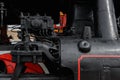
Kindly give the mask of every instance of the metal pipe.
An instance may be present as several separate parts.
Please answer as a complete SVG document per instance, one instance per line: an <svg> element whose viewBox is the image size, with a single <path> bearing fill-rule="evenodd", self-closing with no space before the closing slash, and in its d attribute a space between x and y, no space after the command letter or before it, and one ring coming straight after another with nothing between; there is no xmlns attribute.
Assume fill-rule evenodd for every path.
<svg viewBox="0 0 120 80"><path fill-rule="evenodd" d="M4 10L3 6L4 8L4 3L1 2L0 4L1 6L0 10L1 14L1 22L0 27L3 27L3 18L4 14Z"/></svg>
<svg viewBox="0 0 120 80"><path fill-rule="evenodd" d="M101 35L103 39L112 40L114 40L118 38L118 34L116 20L115 13L114 9L113 0L97 0L98 2L97 1L97 6L98 10L97 13L98 19L97 17L98 25L98 29L99 31L97 32L100 32L100 36Z"/></svg>

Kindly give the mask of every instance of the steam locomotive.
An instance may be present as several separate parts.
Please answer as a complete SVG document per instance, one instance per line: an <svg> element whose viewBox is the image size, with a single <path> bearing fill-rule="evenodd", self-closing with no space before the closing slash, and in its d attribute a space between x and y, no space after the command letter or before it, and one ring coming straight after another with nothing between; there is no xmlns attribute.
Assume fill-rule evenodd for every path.
<svg viewBox="0 0 120 80"><path fill-rule="evenodd" d="M120 75L119 77L120 69L120 43L119 39L120 19L118 14L119 12L115 7L114 9L115 0L92 0L94 1L86 0L74 0L76 1L71 0L68 4L65 5L64 2L67 2L61 0L60 2L52 1L57 3L55 3L56 8L52 7L49 13L49 7L43 7L40 9L43 14L44 10L46 13L41 15L39 11L35 16L33 8L29 9L30 6L19 9L19 6L18 9L20 11L13 10L10 15L9 12L13 8L7 7L11 9L8 10L8 17L4 17L7 10L2 2L1 5L0 11L1 9L1 16L0 39L0 51L5 51L0 56L0 80L120 80ZM19 29L17 37L21 40L14 44L9 41L9 38L6 33L7 28L6 25L8 24L20 24L21 27L17 27L13 26L11 30ZM35 6L35 10L38 11L38 9L41 5ZM6 1L6 3L14 3L15 0L11 1ZM26 10L30 12L30 14L26 14ZM17 4L13 5L13 6L17 7ZM51 7L55 5L50 4ZM58 3L62 3L62 4L56 4ZM15 11L15 15L12 15L14 13ZM11 16L14 18L12 20ZM61 12L59 11L63 11L63 13ZM19 17L18 15L19 12ZM60 16L59 13L60 12Z"/></svg>

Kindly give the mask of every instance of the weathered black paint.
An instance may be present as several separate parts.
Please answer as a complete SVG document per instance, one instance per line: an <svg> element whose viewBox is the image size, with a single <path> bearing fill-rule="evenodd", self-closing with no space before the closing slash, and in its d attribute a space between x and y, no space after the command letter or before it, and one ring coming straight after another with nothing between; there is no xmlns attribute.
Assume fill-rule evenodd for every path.
<svg viewBox="0 0 120 80"><path fill-rule="evenodd" d="M77 28L75 30L75 34L72 34L72 30L71 32L71 36L70 34L66 36L57 36L58 39L59 37L60 43L59 49L60 51L59 53L61 58L60 61L60 65L57 65L53 67L57 67L61 70L56 70L56 68L53 72L55 76L52 75L52 78L48 77L51 75L45 75L40 78L36 76L36 78L34 75L34 78L28 77L32 75L27 76L27 78L33 80L31 79L41 80L45 78L48 78L44 80L51 80L49 79L56 80L60 80L58 79L65 80L78 80L78 65L81 64L81 80L120 80L120 78L118 75L120 71L120 59L118 58L113 59L99 58L87 58L81 61L81 63L78 63L78 59L79 59L81 55L120 55L120 41L118 35L115 16L114 9L113 5L112 0L96 0L92 2L94 3L87 1L78 1L80 2L72 1L74 2L70 4L70 9L74 9L73 11L66 9L72 13L69 14L71 21L67 24L71 27ZM94 34L96 29L96 27L101 35L102 36L96 35L97 36L92 35L92 37L87 39L82 38L81 35L83 35L84 30L85 26L90 26L93 31ZM82 41L86 41L89 43L90 47L90 49L86 51L87 50L83 50L83 49L87 49L86 48L82 48L82 50L81 52L81 46L79 46L79 43ZM67 78L60 75L65 75L63 74L67 74ZM2 80L5 75L0 76L0 77ZM93 8L93 6L98 6L98 8ZM82 27L80 34L78 29L81 29ZM20 80L25 80L24 76L22 76L23 79ZM78 11L80 8L82 12ZM96 23L96 18L97 20L97 26ZM66 68L68 69L63 69L63 67ZM117 9L117 14L119 13ZM75 6L72 4L76 4ZM96 13L99 15L95 15ZM67 73L67 71L69 72L71 73ZM116 1L114 0L115 2L116 5ZM52 65L50 64L51 65L47 67L49 67ZM6 75L9 77L11 76ZM89 3L89 5L85 5L88 4ZM89 9L86 8L90 7L89 8ZM90 12L93 11L93 13ZM105 20L104 22L102 21ZM68 24L70 23L71 25ZM93 24L88 24L91 23Z"/></svg>

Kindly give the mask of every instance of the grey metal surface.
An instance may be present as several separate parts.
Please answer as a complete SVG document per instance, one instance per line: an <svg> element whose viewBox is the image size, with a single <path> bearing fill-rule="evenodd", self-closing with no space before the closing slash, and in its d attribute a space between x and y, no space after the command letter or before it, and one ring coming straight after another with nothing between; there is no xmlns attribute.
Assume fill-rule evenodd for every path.
<svg viewBox="0 0 120 80"><path fill-rule="evenodd" d="M117 39L118 38L118 34L116 22L115 13L114 9L113 2L112 0L97 0L98 2L97 3L98 13L97 11L98 19L98 25L99 33L101 34L102 38L107 39Z"/></svg>
<svg viewBox="0 0 120 80"><path fill-rule="evenodd" d="M93 54L98 55L120 55L120 40L112 40L108 41L110 40L99 39L98 38L96 39L92 39L87 41L89 42L91 46L91 50L87 53L84 53L79 50L78 44L81 40L78 38L74 39L76 38L71 38L67 37L65 38L61 38L61 62L62 66L69 68L74 72L74 80L77 80L78 68L78 59L79 59L81 55L95 55Z"/></svg>

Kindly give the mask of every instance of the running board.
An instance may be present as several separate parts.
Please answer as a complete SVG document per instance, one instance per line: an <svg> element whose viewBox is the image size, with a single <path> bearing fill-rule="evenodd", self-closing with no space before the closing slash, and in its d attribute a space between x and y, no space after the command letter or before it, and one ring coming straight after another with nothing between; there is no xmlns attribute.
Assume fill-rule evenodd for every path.
<svg viewBox="0 0 120 80"><path fill-rule="evenodd" d="M69 76L65 77L67 76L62 77L64 76L58 76L46 74L38 74L40 75L36 74L38 75L34 74L22 74L19 79L20 80L71 80L71 77ZM12 74L0 74L0 80L11 80L12 76Z"/></svg>

